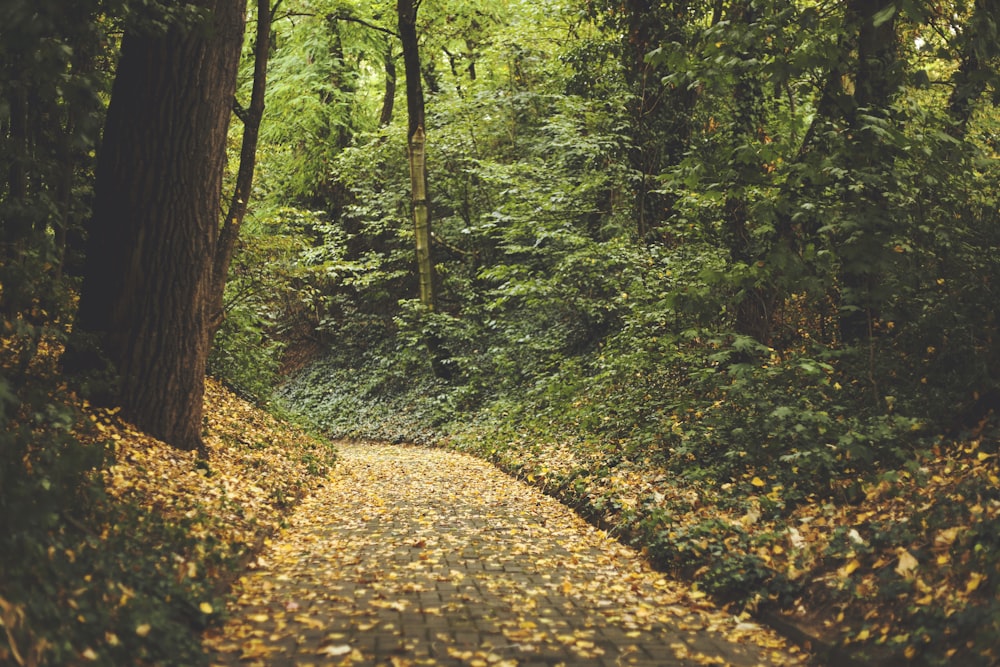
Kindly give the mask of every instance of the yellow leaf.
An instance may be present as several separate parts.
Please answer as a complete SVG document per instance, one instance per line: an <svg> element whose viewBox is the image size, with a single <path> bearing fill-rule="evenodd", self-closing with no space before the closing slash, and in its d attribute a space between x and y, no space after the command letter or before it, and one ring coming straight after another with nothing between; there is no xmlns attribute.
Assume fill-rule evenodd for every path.
<svg viewBox="0 0 1000 667"><path fill-rule="evenodd" d="M766 486L766 482L765 482L759 477L755 476L751 481L751 484L756 487L762 487Z"/></svg>
<svg viewBox="0 0 1000 667"><path fill-rule="evenodd" d="M979 585L985 577L978 573L974 572L970 574L969 582L968 580L965 591L967 594L973 592L978 589Z"/></svg>
<svg viewBox="0 0 1000 667"><path fill-rule="evenodd" d="M86 659L90 661L96 661L99 657L95 651L91 648L87 648L82 652L82 656Z"/></svg>
<svg viewBox="0 0 1000 667"><path fill-rule="evenodd" d="M145 623L136 627L135 633L140 637L146 637L150 633L151 629L151 625Z"/></svg>
<svg viewBox="0 0 1000 667"><path fill-rule="evenodd" d="M867 628L862 630L858 633L856 637L857 641L866 641L870 636L870 632Z"/></svg>
<svg viewBox="0 0 1000 667"><path fill-rule="evenodd" d="M959 527L952 527L941 531L935 536L935 546L941 548L945 548L951 545L955 542L959 531Z"/></svg>
<svg viewBox="0 0 1000 667"><path fill-rule="evenodd" d="M840 569L839 574L843 577L849 576L861 566L861 564L859 560L855 558L846 564Z"/></svg>
<svg viewBox="0 0 1000 667"><path fill-rule="evenodd" d="M214 610L212 606L209 602L201 602L199 606L200 611L205 614L212 614Z"/></svg>
<svg viewBox="0 0 1000 667"><path fill-rule="evenodd" d="M316 630L321 630L325 628L325 624L321 621L306 615L299 614L294 617L294 621L307 626L308 628Z"/></svg>
<svg viewBox="0 0 1000 667"><path fill-rule="evenodd" d="M899 553L899 558L897 566L895 570L898 574L905 577L910 573L918 566L918 562L914 556L904 549L901 549Z"/></svg>

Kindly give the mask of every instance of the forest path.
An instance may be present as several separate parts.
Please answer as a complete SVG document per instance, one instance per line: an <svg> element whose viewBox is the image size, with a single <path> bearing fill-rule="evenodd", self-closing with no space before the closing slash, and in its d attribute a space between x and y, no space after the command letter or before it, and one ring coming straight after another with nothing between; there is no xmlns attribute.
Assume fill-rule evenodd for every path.
<svg viewBox="0 0 1000 667"><path fill-rule="evenodd" d="M740 622L714 607L700 594L651 570L641 556L586 523L565 506L475 458L444 450L374 444L341 444L339 463L328 484L295 510L288 528L275 538L252 569L236 585L229 623L205 636L205 644L217 665L460 665L483 666L604 665L802 664L806 658L787 649L780 638L750 622Z"/></svg>

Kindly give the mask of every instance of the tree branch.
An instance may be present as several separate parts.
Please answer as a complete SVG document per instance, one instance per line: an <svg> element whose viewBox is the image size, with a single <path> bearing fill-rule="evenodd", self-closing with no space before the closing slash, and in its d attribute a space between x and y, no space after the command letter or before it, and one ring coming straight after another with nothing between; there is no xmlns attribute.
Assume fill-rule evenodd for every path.
<svg viewBox="0 0 1000 667"><path fill-rule="evenodd" d="M367 21L358 17L348 14L340 13L338 14L332 14L328 15L328 19L333 20L340 20L357 23L371 29L397 38L399 37L398 33L392 30Z"/></svg>

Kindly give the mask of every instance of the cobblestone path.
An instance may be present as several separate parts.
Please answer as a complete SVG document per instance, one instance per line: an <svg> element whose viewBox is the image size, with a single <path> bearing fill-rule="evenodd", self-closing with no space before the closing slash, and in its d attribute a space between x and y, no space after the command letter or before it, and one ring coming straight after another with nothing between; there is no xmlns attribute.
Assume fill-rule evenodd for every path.
<svg viewBox="0 0 1000 667"><path fill-rule="evenodd" d="M394 667L422 665L459 665L500 667L670 665L803 665L805 658L768 631L720 612L700 594L651 570L636 552L607 537L556 501L472 457L436 449L366 444L341 444L341 460L328 485L297 508L288 528L275 538L252 569L236 584L229 623L205 636L205 644L217 665L384 665Z"/></svg>

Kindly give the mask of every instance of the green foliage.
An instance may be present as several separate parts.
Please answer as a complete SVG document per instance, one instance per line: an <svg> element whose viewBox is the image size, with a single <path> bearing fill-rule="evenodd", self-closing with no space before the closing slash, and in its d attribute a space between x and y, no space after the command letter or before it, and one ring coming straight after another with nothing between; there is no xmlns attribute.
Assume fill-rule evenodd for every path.
<svg viewBox="0 0 1000 667"><path fill-rule="evenodd" d="M326 435L342 438L375 439L396 442L432 443L443 435L442 424L456 414L456 405L460 400L454 389L435 377L427 365L426 355L398 351L390 356L387 349L376 349L363 356L352 356L349 361L339 355L313 362L277 391L276 398L288 411L303 417Z"/></svg>
<svg viewBox="0 0 1000 667"><path fill-rule="evenodd" d="M208 363L208 373L224 381L242 394L258 401L266 400L275 385L279 368L281 345L270 337L269 322L249 308L231 308L216 336Z"/></svg>
<svg viewBox="0 0 1000 667"><path fill-rule="evenodd" d="M465 2L446 17L426 8L422 47L426 55L428 168L440 299L436 313L417 306L402 120L375 131L371 122L382 96L384 44L341 25L344 59L306 56L330 26L288 35L289 82L269 109L350 128L341 141L311 130L296 141L291 123L276 129L264 154L274 170L261 212L263 236L289 239L285 304L271 322L304 333L289 345L321 358L289 381L282 398L335 434L426 441L443 435L522 474L538 474L519 462L541 446L560 442L579 467L545 483L595 517L615 514L664 566L699 575L706 588L730 600L787 595L794 587L754 555L773 538L709 521L681 526L588 488L623 462L664 466L677 481L713 491L739 512L750 495L764 520L780 522L809 504L857 502L861 489L887 470L904 469L936 443L935 435L983 428L997 393L997 231L997 120L986 99L995 89L996 53L978 3L901 3L862 24L844 2L818 8L811 3L770 0L764 2L662 3L638 15L627 5L596 3L583 12L556 2L488 9ZM897 33L883 70L862 55L861 42L886 25ZM349 100L309 93L301 109L292 99L339 76L354 94ZM883 546L904 544L913 535L887 534ZM435 378L434 362L450 369L448 382ZM352 10L375 24L386 15Z"/></svg>

